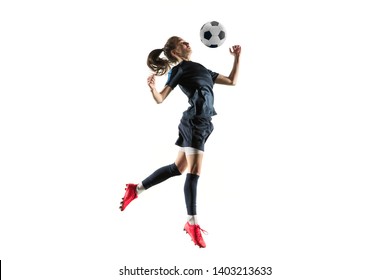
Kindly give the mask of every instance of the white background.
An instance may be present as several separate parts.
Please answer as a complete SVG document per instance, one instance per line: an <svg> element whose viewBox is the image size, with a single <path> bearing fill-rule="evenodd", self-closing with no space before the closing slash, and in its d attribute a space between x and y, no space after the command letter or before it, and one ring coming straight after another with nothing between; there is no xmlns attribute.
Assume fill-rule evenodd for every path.
<svg viewBox="0 0 390 280"><path fill-rule="evenodd" d="M263 279L389 279L389 201L390 135L389 131L390 21L387 1L251 1L150 1L0 1L0 253L3 279L163 279L159 277L118 276L122 267L167 268L201 268L210 272L203 279L231 277L210 275L214 266L272 266L274 274ZM183 190L184 176L174 178L144 193L122 213L118 208L126 183L140 181L160 166L172 163L176 156L177 124L188 102L178 87L161 106L154 104L145 80L149 73L145 58L152 49L161 48L171 35L178 35L189 41L193 49L192 59L219 73L229 75L233 60L227 48L235 44L243 46L239 80L236 87L215 86L215 107L218 114L213 120L216 129L207 143L202 174L198 186L198 212L201 226L209 232L205 237L207 249L198 249L182 230L186 216ZM227 28L227 40L219 49L208 49L199 40L199 28L208 20L218 20ZM160 89L165 81L164 77L157 80ZM241 276L245 279L256 279L260 276Z"/></svg>

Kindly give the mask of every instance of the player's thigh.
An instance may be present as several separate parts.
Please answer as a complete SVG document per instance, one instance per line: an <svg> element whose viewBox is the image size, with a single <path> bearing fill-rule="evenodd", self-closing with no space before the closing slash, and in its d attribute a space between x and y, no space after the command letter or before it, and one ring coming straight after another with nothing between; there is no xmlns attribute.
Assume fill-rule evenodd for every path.
<svg viewBox="0 0 390 280"><path fill-rule="evenodd" d="M186 170L188 165L186 156L184 151L179 151L177 157L175 161L175 163L180 173L184 173Z"/></svg>
<svg viewBox="0 0 390 280"><path fill-rule="evenodd" d="M195 154L186 154L186 156L188 167L188 172L194 174L200 175L202 166L203 157L203 153L199 153Z"/></svg>

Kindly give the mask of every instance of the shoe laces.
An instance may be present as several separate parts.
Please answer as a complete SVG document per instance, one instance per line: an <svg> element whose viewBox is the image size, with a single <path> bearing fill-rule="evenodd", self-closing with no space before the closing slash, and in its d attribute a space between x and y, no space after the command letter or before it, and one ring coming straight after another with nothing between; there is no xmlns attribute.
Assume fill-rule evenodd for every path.
<svg viewBox="0 0 390 280"><path fill-rule="evenodd" d="M208 233L207 231L201 228L200 227L199 225L195 225L195 232L196 236L198 239L202 238L201 232L202 233L203 233L207 235Z"/></svg>

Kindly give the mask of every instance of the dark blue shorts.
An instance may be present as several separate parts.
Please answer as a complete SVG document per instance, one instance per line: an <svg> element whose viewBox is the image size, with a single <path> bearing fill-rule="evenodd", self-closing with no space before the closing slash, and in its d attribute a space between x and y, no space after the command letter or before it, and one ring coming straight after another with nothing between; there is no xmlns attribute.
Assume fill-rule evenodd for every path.
<svg viewBox="0 0 390 280"><path fill-rule="evenodd" d="M210 118L191 118L193 119L182 118L178 127L179 131L179 137L175 144L181 147L191 147L199 150L204 151L204 147L206 142L208 138L211 134L214 128Z"/></svg>

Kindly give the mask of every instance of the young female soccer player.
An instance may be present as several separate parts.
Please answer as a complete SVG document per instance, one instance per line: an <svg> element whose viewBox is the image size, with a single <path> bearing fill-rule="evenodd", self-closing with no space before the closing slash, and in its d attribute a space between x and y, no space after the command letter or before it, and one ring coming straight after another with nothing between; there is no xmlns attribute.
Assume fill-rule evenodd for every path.
<svg viewBox="0 0 390 280"><path fill-rule="evenodd" d="M174 88L178 85L187 97L190 105L184 112L179 125L179 136L175 144L179 146L179 151L175 162L158 169L139 184L127 184L126 191L120 206L122 212L131 201L138 197L143 191L172 177L180 175L187 170L184 188L184 193L188 217L184 230L190 235L193 242L201 248L207 247L202 236L203 231L198 224L196 207L197 187L198 181L201 171L203 155L205 144L213 129L212 118L216 113L213 106L214 100L213 87L214 83L226 85L235 85L237 80L241 50L240 45L235 45L228 50L234 57L234 64L228 77L211 71L200 64L190 60L192 51L189 43L174 35L165 44L164 48L151 51L147 59L147 65L154 73L148 77L147 82L155 101L160 104L165 100ZM155 86L155 76L161 76L168 73L168 79L164 88L159 92ZM161 57L162 53L166 57Z"/></svg>

